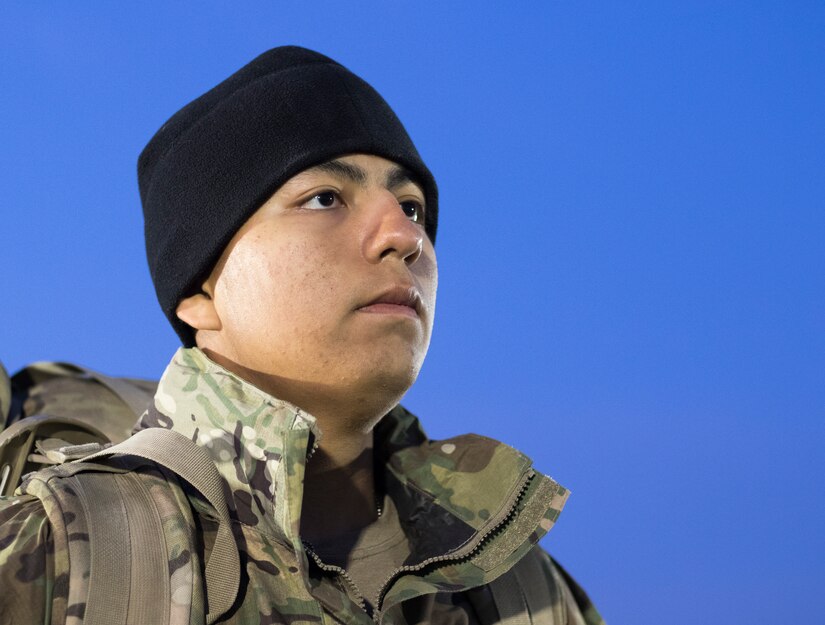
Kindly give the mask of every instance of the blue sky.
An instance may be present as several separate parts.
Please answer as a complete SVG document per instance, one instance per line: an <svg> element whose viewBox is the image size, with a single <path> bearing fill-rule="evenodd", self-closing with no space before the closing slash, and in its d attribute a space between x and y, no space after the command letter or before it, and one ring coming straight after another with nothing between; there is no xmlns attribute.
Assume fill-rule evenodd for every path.
<svg viewBox="0 0 825 625"><path fill-rule="evenodd" d="M825 608L825 506L822 502L825 430L825 5L819 2L400 2L327 2L163 3L152 0L139 3L6 3L0 11L0 205L2 209L0 358L10 370L39 359L65 359L117 374L157 378L177 345L157 305L145 262L135 162L145 142L173 112L270 46L297 43L327 53L372 83L396 109L439 182L442 197L438 244L440 285L435 337L421 377L405 401L436 438L473 430L512 443L574 492L567 508L544 544L582 582L611 623L817 622Z"/></svg>

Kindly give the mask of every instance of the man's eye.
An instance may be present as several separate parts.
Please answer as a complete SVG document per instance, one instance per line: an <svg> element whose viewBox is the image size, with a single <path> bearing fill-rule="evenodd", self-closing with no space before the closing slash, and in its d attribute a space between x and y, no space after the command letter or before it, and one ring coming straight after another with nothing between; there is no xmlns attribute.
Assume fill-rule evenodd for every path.
<svg viewBox="0 0 825 625"><path fill-rule="evenodd" d="M337 193L332 191L324 191L313 196L303 203L301 207L303 208L321 210L334 208L343 203Z"/></svg>
<svg viewBox="0 0 825 625"><path fill-rule="evenodd" d="M424 219L424 207L420 202L413 200L407 200L400 202L400 206L409 220L423 225Z"/></svg>

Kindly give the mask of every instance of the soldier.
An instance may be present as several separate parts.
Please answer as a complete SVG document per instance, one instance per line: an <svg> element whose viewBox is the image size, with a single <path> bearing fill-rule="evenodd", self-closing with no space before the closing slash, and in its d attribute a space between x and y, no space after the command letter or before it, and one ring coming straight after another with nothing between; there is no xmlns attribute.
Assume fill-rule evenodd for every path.
<svg viewBox="0 0 825 625"><path fill-rule="evenodd" d="M166 558L157 577L119 586L96 573L85 544L96 541L94 513L76 504L80 484L65 471L37 498L23 494L0 504L0 614L10 623L82 623L99 614L103 587L124 606L124 622L213 623L601 623L599 615L573 580L535 543L554 523L568 491L532 469L528 458L504 444L471 434L442 442L428 440L415 417L397 404L416 378L428 348L436 307L437 185L393 111L369 85L330 58L295 46L269 50L178 112L155 134L140 156L138 169L149 265L160 304L182 341L136 430L168 429L197 443L217 469L241 571L233 593L219 614L210 594L223 552L220 505L161 465L120 464L120 473L146 486L145 502L122 498L132 561L146 544L161 542ZM135 517L157 509L159 529L142 542L135 537L143 528ZM92 501L105 501L87 481L82 486Z"/></svg>

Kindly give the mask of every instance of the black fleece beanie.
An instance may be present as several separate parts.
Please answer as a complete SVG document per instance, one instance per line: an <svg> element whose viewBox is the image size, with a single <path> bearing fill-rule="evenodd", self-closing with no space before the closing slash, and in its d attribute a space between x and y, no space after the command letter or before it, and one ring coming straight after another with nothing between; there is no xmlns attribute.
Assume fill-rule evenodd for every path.
<svg viewBox="0 0 825 625"><path fill-rule="evenodd" d="M434 243L437 223L437 186L400 121L382 97L367 83L330 58L300 47L286 46L267 51L203 95L182 108L160 128L141 153L138 162L138 179L144 215L147 257L157 296L164 312L185 346L195 345L193 329L178 319L174 311L181 299L199 291L227 244L245 221L288 179L309 167L348 153L366 153L381 156L404 166L417 177L425 193L427 207L426 232Z"/></svg>

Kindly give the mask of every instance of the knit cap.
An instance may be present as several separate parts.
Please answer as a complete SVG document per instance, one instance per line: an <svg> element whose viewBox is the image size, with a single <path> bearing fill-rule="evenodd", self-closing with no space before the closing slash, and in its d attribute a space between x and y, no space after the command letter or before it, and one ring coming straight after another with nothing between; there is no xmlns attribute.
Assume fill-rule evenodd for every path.
<svg viewBox="0 0 825 625"><path fill-rule="evenodd" d="M198 292L228 243L245 221L289 178L310 167L345 154L366 153L384 157L406 168L416 177L424 190L427 209L426 232L434 243L437 225L437 189L433 176L423 162L401 122L381 96L371 86L338 63L319 53L298 47L289 46L270 49L173 115L155 134L138 158L138 180L143 209L148 263L160 306L186 347L195 345L193 329L176 317L175 310L181 299Z"/></svg>

